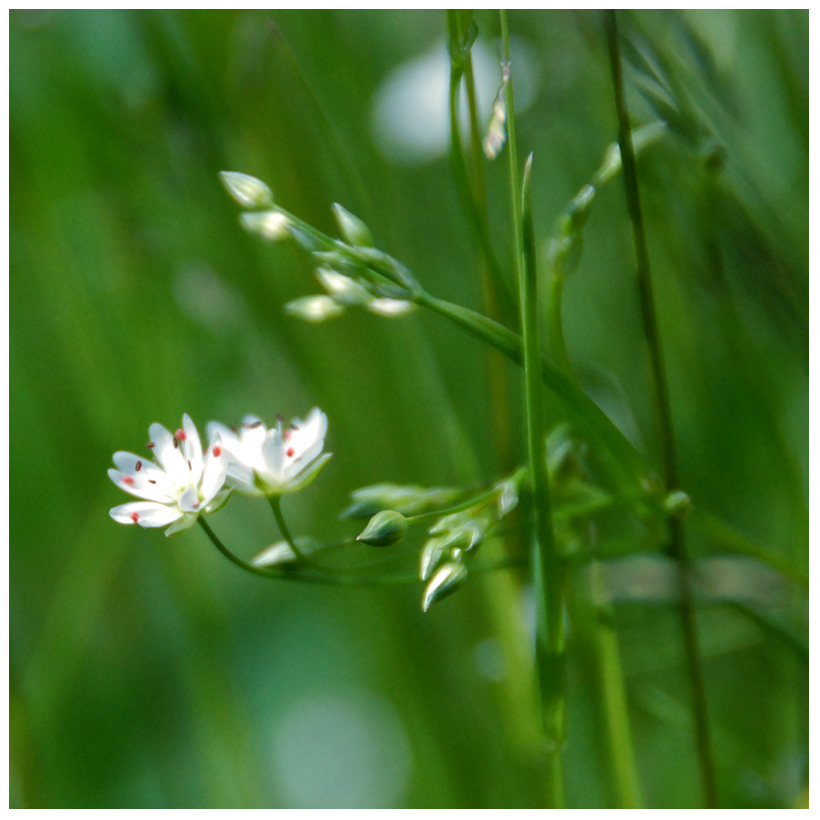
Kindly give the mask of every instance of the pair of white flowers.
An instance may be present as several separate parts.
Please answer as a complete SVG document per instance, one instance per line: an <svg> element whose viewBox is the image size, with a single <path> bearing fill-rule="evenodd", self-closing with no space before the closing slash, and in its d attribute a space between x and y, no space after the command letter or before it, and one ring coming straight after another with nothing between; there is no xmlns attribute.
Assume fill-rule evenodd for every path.
<svg viewBox="0 0 820 820"><path fill-rule="evenodd" d="M116 468L108 471L113 482L126 492L142 500L124 504L111 509L110 516L120 523L152 528L169 525L165 535L171 535L192 526L201 514L214 512L225 504L233 490L248 495L277 496L300 489L313 480L332 454L322 454L327 426L327 416L315 407L304 422L295 418L286 428L281 417L276 427L268 429L257 416L247 415L238 430L215 422L208 423L209 446L203 451L199 434L188 414L184 415L182 426L173 434L160 424L150 425L148 446L157 462L123 451L115 453L113 459Z"/></svg>

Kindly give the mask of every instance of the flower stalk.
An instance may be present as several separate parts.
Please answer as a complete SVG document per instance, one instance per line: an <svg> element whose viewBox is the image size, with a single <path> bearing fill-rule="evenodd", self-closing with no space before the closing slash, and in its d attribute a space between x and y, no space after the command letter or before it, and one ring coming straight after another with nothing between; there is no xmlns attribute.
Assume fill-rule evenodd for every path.
<svg viewBox="0 0 820 820"><path fill-rule="evenodd" d="M528 159L524 173L524 185L520 187L517 155L513 80L511 75L508 85L508 146L516 259L519 280L527 429L527 443L535 520L534 533L537 609L536 652L541 702L542 725L547 744L546 791L549 808L562 808L564 801L563 775L561 755L565 736L566 664L563 614L564 582L566 575L565 562L556 549L545 444L547 430L543 395L542 372L538 325L538 288L534 231L531 201L532 154ZM509 33L506 10L500 10L505 64L510 65Z"/></svg>
<svg viewBox="0 0 820 820"><path fill-rule="evenodd" d="M654 387L656 408L660 426L664 481L668 493L678 488L678 479L671 406L655 307L647 246L641 207L634 151L624 88L616 15L614 10L604 10L604 21L618 122L618 134L628 211L632 225L637 261L637 273L642 317L649 350ZM673 515L669 520L669 537L665 551L677 564L681 622L684 646L693 701L694 728L704 799L707 808L717 808L718 802L705 687L699 653L694 596L690 574L690 563L682 518Z"/></svg>

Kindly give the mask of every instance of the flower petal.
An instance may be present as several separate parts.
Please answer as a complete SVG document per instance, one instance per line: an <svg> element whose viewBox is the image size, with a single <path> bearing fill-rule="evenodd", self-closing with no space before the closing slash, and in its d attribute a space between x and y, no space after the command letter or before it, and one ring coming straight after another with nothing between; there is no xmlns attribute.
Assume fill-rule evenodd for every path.
<svg viewBox="0 0 820 820"><path fill-rule="evenodd" d="M321 456L309 466L300 474L293 479L287 482L281 491L282 493L300 490L310 484L333 455L332 453L326 453Z"/></svg>
<svg viewBox="0 0 820 820"><path fill-rule="evenodd" d="M113 454L113 462L122 473L135 477L143 478L155 483L151 485L172 499L176 496L174 485L163 470L152 461L144 457L125 451L118 451Z"/></svg>
<svg viewBox="0 0 820 820"><path fill-rule="evenodd" d="M147 528L161 527L173 522L182 516L182 512L175 506L170 506L153 502L130 502L110 509L110 516L119 523L130 525L135 523Z"/></svg>
<svg viewBox="0 0 820 820"><path fill-rule="evenodd" d="M201 510L202 504L199 498L197 490L192 487L188 487L182 492L178 503L181 510L186 513L198 514Z"/></svg>
<svg viewBox="0 0 820 820"><path fill-rule="evenodd" d="M112 468L108 470L109 477L119 487L126 492L137 497L165 504L174 501L174 497L161 489L159 484L153 485L149 483L151 479L136 472L132 474L126 474Z"/></svg>
<svg viewBox="0 0 820 820"><path fill-rule="evenodd" d="M149 429L149 436L154 445L153 451L157 460L177 489L187 486L189 472L182 453L179 449L176 440L168 430L160 424L154 422Z"/></svg>
<svg viewBox="0 0 820 820"><path fill-rule="evenodd" d="M278 429L271 429L268 433L262 445L263 470L256 470L265 478L270 477L275 484L281 480L286 459L285 451L287 446L284 441L282 435Z"/></svg>
<svg viewBox="0 0 820 820"><path fill-rule="evenodd" d="M199 490L203 505L207 505L224 485L230 458L227 453L221 449L221 439L216 439L205 459L205 464ZM213 454L219 451L219 455Z"/></svg>
<svg viewBox="0 0 820 820"><path fill-rule="evenodd" d="M197 429L190 417L186 413L183 416L183 430L185 434L185 438L181 444L183 454L185 459L190 465L189 470L191 483L195 484L199 482L202 474L202 449L200 437Z"/></svg>

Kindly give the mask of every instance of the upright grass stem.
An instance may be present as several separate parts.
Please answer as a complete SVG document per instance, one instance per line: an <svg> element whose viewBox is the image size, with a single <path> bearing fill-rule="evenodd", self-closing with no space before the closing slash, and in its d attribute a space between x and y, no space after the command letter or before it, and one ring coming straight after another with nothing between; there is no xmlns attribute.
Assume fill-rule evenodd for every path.
<svg viewBox="0 0 820 820"><path fill-rule="evenodd" d="M640 201L635 159L624 89L616 15L614 10L605 10L604 19L618 121L619 141L628 209L633 229L641 310L650 356L656 406L660 428L664 478L667 491L678 487L678 478L670 401L655 308L646 239ZM718 803L705 688L699 653L694 597L690 574L690 564L682 519L674 515L669 521L670 535L665 551L677 563L680 612L687 665L693 700L694 727L705 805L715 809Z"/></svg>
<svg viewBox="0 0 820 820"><path fill-rule="evenodd" d="M538 326L538 289L534 232L531 203L532 155L528 160L524 174L524 186L520 185L517 160L513 79L507 87L508 112L508 145L516 258L520 292L520 310L523 344L528 452L535 521L534 538L536 552L538 612L536 635L536 656L540 689L543 730L547 741L546 790L549 808L562 808L564 801L563 774L561 758L566 729L566 666L563 606L566 565L556 548L553 527L549 479L545 449L546 427ZM500 10L505 62L510 63L509 34L506 11Z"/></svg>

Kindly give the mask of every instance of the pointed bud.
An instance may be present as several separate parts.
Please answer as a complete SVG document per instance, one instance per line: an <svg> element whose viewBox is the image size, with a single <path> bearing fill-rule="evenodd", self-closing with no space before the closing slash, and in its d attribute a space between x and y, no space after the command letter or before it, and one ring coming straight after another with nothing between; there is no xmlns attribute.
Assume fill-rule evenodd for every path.
<svg viewBox="0 0 820 820"><path fill-rule="evenodd" d="M318 323L337 316L344 312L344 307L340 305L330 297L325 295L314 295L300 298L287 303L284 308L285 312L309 322Z"/></svg>
<svg viewBox="0 0 820 820"><path fill-rule="evenodd" d="M349 244L355 246L373 247L374 243L372 235L368 227L364 222L337 203L333 203L332 209L338 225L342 238Z"/></svg>
<svg viewBox="0 0 820 820"><path fill-rule="evenodd" d="M682 518L690 513L694 506L688 494L679 490L670 493L664 500L664 509L672 517Z"/></svg>
<svg viewBox="0 0 820 820"><path fill-rule="evenodd" d="M367 289L354 279L328 267L319 267L316 272L317 278L331 297L338 303L350 306L355 305L368 305L374 298Z"/></svg>
<svg viewBox="0 0 820 820"><path fill-rule="evenodd" d="M484 155L490 160L495 159L502 150L507 138L506 122L507 118L507 106L506 93L510 78L510 65L502 65L502 82L492 107L492 113L487 134L483 142Z"/></svg>
<svg viewBox="0 0 820 820"><path fill-rule="evenodd" d="M248 212L240 214L239 220L243 228L248 232L259 236L267 241L280 241L290 237L289 229L291 222L284 214L275 210Z"/></svg>
<svg viewBox="0 0 820 820"><path fill-rule="evenodd" d="M468 573L467 568L461 562L449 562L440 567L426 587L422 601L422 610L426 613L432 604L451 594L463 583Z"/></svg>
<svg viewBox="0 0 820 820"><path fill-rule="evenodd" d="M248 209L273 207L274 202L272 193L266 184L257 178L243 173L223 171L219 175L222 182L228 192L237 203Z"/></svg>
<svg viewBox="0 0 820 820"><path fill-rule="evenodd" d="M366 306L369 311L377 315L387 318L395 318L405 315L414 309L415 305L411 301L388 298L377 298L371 300Z"/></svg>
<svg viewBox="0 0 820 820"><path fill-rule="evenodd" d="M424 546L420 555L419 571L421 580L427 581L445 557L447 553L447 548L442 538L432 538L427 541Z"/></svg>
<svg viewBox="0 0 820 820"><path fill-rule="evenodd" d="M363 532L355 540L377 547L393 545L404 538L408 529L407 519L402 514L392 510L385 510L373 516Z"/></svg>

